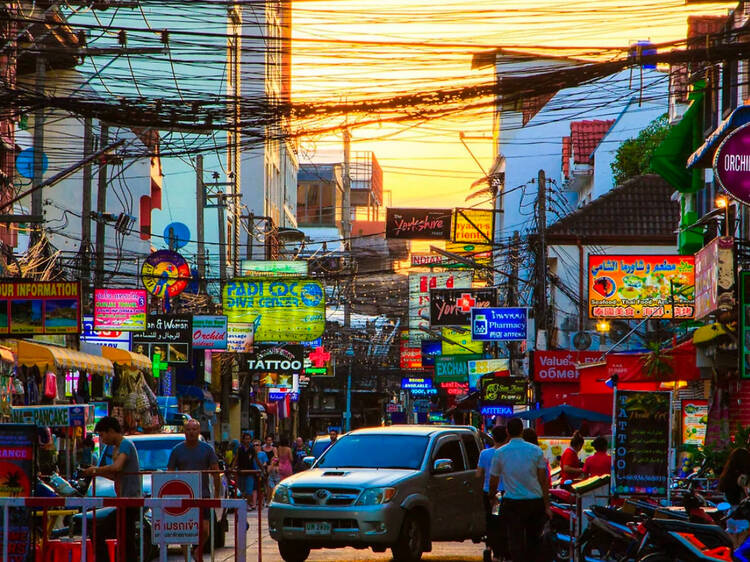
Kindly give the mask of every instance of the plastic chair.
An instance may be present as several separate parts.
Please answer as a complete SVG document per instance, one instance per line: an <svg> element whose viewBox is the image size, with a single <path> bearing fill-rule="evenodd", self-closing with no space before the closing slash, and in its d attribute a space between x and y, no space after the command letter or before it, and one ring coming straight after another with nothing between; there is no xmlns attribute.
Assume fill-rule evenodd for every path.
<svg viewBox="0 0 750 562"><path fill-rule="evenodd" d="M118 539L106 539L105 542L107 546L109 557L110 562L116 562L117 560L116 555L116 551L118 543Z"/></svg>
<svg viewBox="0 0 750 562"><path fill-rule="evenodd" d="M44 562L79 562L81 559L81 542L75 541L49 540L47 543L47 551L44 558ZM86 539L87 561L93 560L93 548L91 539Z"/></svg>

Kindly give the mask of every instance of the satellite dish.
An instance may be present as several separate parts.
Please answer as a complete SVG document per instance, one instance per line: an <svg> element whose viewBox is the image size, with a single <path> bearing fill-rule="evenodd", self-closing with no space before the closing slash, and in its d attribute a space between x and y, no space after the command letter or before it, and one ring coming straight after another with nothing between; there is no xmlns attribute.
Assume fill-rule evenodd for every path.
<svg viewBox="0 0 750 562"><path fill-rule="evenodd" d="M573 344L576 349L580 351L584 350L589 349L592 343L592 339L590 335L586 332L576 332L573 337Z"/></svg>

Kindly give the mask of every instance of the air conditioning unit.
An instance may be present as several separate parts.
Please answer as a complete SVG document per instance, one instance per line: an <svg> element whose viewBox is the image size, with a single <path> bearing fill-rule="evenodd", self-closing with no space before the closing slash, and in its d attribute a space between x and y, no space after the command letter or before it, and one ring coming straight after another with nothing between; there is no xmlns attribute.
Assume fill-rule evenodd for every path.
<svg viewBox="0 0 750 562"><path fill-rule="evenodd" d="M600 334L595 331L585 331L583 332L575 332L570 334L569 345L569 349L574 349L582 351L598 351L600 348ZM579 349L575 344L576 335L577 333L589 335L589 345L582 349ZM579 346L580 344L580 337L579 339Z"/></svg>
<svg viewBox="0 0 750 562"><path fill-rule="evenodd" d="M574 331L578 331L578 318L575 316L566 316L562 319L561 326L562 330L567 332Z"/></svg>

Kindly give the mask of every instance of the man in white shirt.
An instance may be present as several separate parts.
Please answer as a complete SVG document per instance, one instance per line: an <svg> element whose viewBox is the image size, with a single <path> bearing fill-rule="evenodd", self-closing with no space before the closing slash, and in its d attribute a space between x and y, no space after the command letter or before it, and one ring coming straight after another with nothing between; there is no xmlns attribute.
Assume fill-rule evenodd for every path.
<svg viewBox="0 0 750 562"><path fill-rule="evenodd" d="M507 545L505 529L502 519L502 514L498 517L493 517L491 513L493 503L489 495L490 480L492 463L497 449L507 442L507 431L505 425L496 425L491 429L491 433L493 440L493 447L481 451L478 461L477 474L483 480L484 504L486 515L486 525L488 540L488 545L493 551L495 558L500 558L502 555L507 553Z"/></svg>
<svg viewBox="0 0 750 562"><path fill-rule="evenodd" d="M537 550L546 518L551 517L549 493L549 481L546 462L542 450L537 446L522 440L523 423L519 418L512 418L507 425L507 431L510 438L508 443L495 451L490 472L489 497L494 504L499 482L502 478L504 490L502 509L508 536L508 543L513 562L529 562L537 559Z"/></svg>

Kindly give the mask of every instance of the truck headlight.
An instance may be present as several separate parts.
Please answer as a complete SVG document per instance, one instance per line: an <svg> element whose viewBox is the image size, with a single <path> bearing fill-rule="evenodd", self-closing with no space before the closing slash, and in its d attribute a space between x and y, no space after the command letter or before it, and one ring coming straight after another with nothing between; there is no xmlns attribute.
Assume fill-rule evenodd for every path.
<svg viewBox="0 0 750 562"><path fill-rule="evenodd" d="M396 488L390 487L384 487L380 488L372 488L364 491L357 502L357 505L377 505L389 502L396 494Z"/></svg>
<svg viewBox="0 0 750 562"><path fill-rule="evenodd" d="M277 503L286 504L290 504L290 498L289 487L284 485L279 484L276 487L273 494L272 501Z"/></svg>

